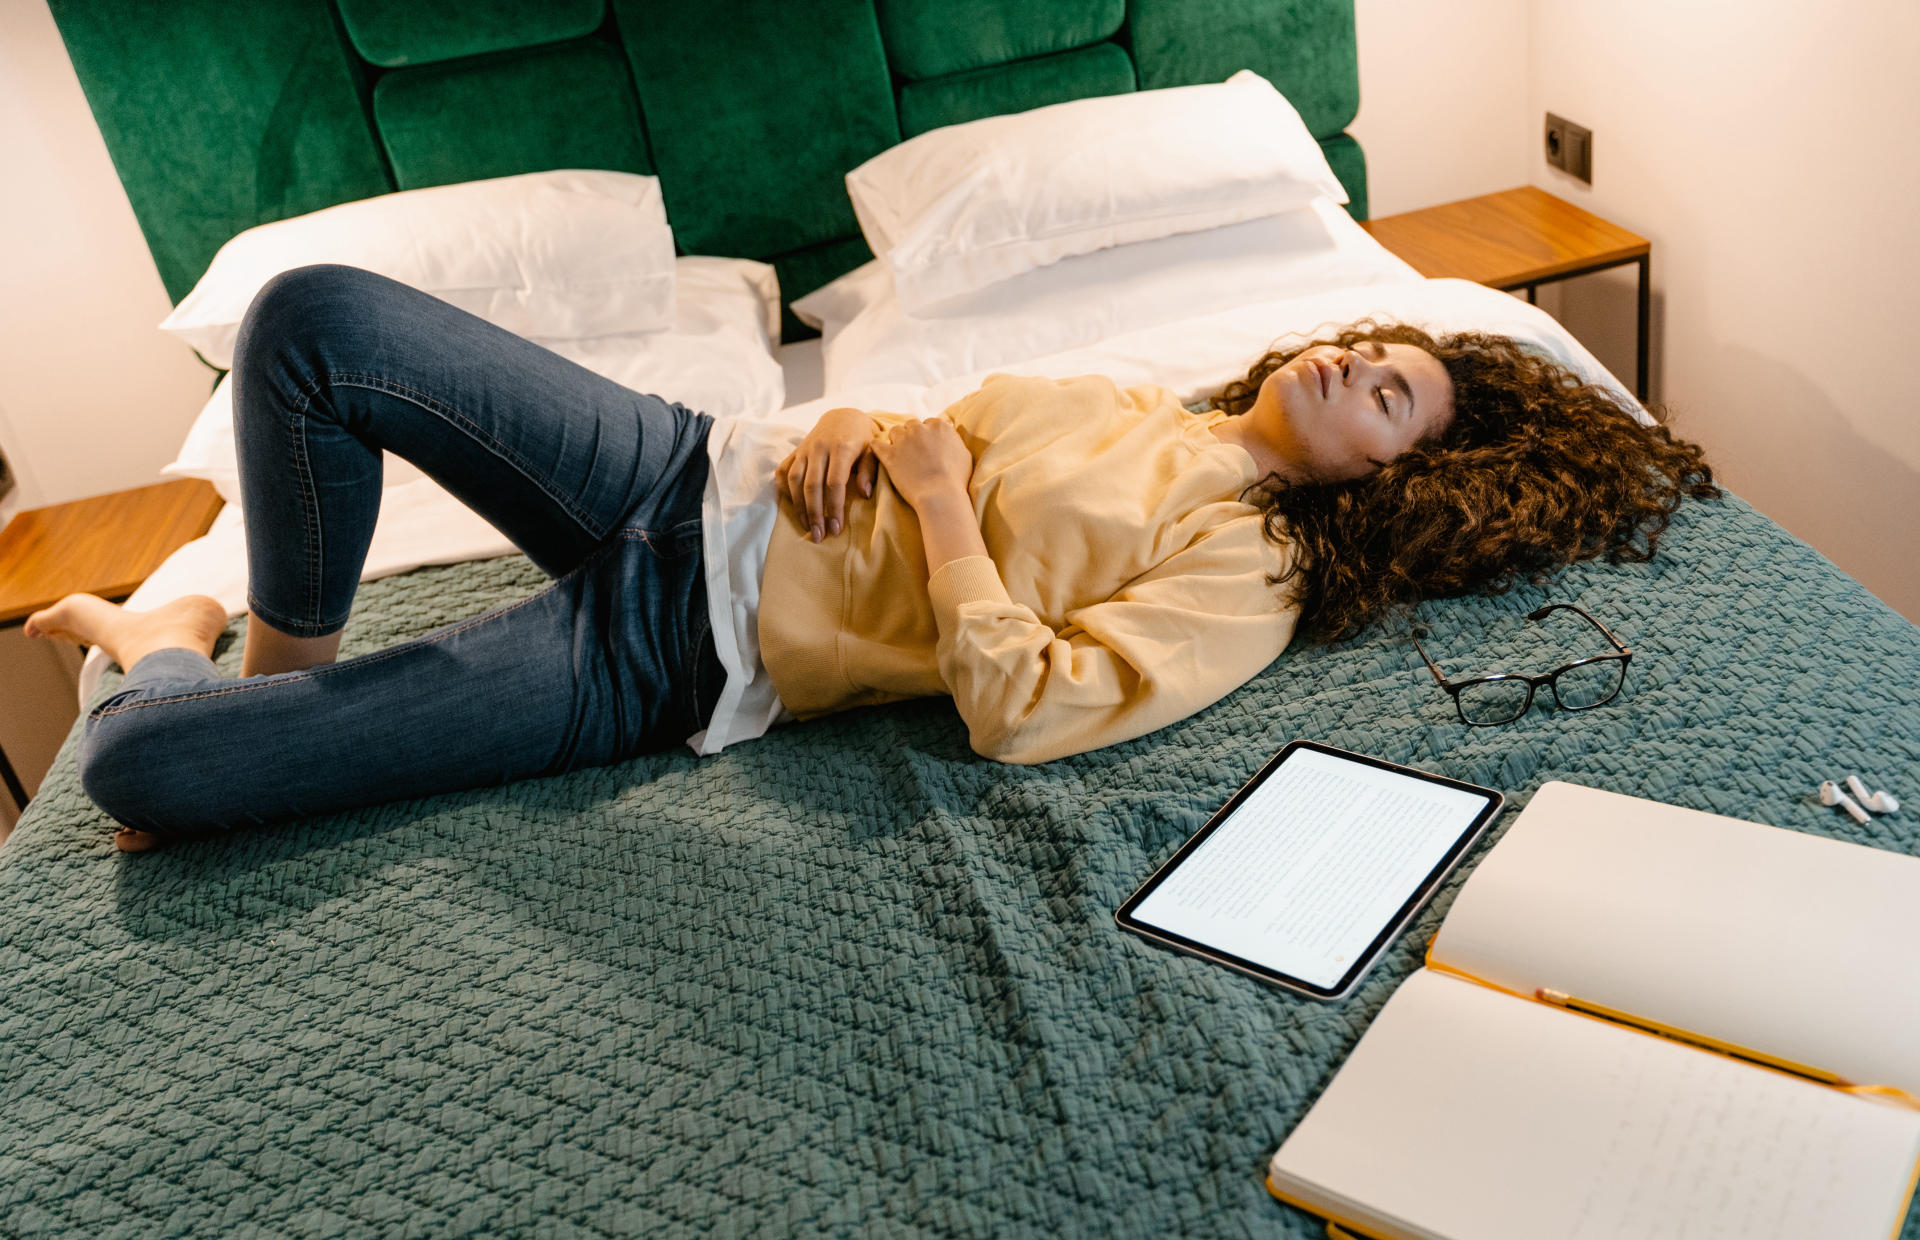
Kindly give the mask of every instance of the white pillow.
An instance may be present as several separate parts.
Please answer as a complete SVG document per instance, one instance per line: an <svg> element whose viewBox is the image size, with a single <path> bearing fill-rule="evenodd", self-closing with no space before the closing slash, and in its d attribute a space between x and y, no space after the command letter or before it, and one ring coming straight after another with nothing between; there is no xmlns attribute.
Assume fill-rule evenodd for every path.
<svg viewBox="0 0 1920 1240"><path fill-rule="evenodd" d="M598 336L582 340L541 339L534 341L626 387L654 394L716 417L765 417L784 405L783 373L772 351L780 322L780 296L774 268L756 261L707 257L682 257L676 261L677 313L673 330ZM239 476L233 440L231 374L223 377L186 436L176 459L159 471L168 477L204 477L229 503L239 503ZM422 478L419 469L389 452L384 457L383 484L390 488Z"/></svg>
<svg viewBox="0 0 1920 1240"><path fill-rule="evenodd" d="M909 315L897 300L887 269L876 260L793 302L795 315L822 330L824 392L888 383L925 385L1082 346L1116 334L1230 307L1349 286L1418 281L1418 272L1377 243L1338 205L1323 197L1301 211L1076 256Z"/></svg>
<svg viewBox="0 0 1920 1240"><path fill-rule="evenodd" d="M1297 112L1264 77L1243 69L1224 83L1163 89L1079 100L936 129L889 148L846 175L847 187L869 248L891 269L900 303L911 312L1081 253L1292 211L1323 195L1343 203L1347 196Z"/></svg>
<svg viewBox="0 0 1920 1240"><path fill-rule="evenodd" d="M1626 387L1551 316L1517 296L1464 280L1447 278L1351 287L1208 312L1116 335L1085 346L996 368L1003 373L1064 378L1093 374L1107 377L1122 388L1151 383L1171 391L1182 404L1194 404L1240 377L1269 349L1299 345L1359 319L1414 323L1439 334L1475 329L1510 337L1564 365L1586 381L1604 387L1619 405L1647 426L1654 423ZM827 409L841 405L926 416L936 414L976 390L991 372L971 372L929 386L881 383L828 395L781 410L776 419L785 424L809 428Z"/></svg>
<svg viewBox="0 0 1920 1240"><path fill-rule="evenodd" d="M674 248L657 177L603 170L559 170L390 193L247 229L224 244L194 288L159 326L186 341L218 369L230 369L240 321L262 285L282 271L314 263L339 263L368 269L439 297L502 327L529 337L579 338L663 329L674 321Z"/></svg>

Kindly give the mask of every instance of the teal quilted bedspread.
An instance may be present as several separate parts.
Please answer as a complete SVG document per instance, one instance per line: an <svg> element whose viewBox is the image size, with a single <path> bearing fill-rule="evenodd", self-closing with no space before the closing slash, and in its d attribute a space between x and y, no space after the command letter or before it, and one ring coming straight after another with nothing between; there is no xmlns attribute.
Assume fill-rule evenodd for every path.
<svg viewBox="0 0 1920 1240"><path fill-rule="evenodd" d="M1320 1224L1263 1192L1264 1165L1419 954L1453 894L1449 887L1351 1001L1315 1004L1118 933L1110 917L1121 900L1281 744L1302 736L1505 789L1517 809L1545 779L1563 779L1915 853L1920 813L1859 826L1816 803L1815 784L1853 771L1920 804L1920 632L1738 500L1688 506L1656 563L1576 568L1551 586L1427 605L1421 613L1448 668L1540 670L1568 656L1571 629L1521 619L1543 600L1579 600L1637 649L1623 698L1589 714L1535 711L1503 730L1460 727L1397 625L1341 649L1293 649L1228 700L1146 739L1035 768L978 759L945 699L851 712L699 759L682 750L558 778L403 804L145 855L123 856L78 786L69 745L0 859L0 1226L8 1236L166 1237L691 1236L1320 1236ZM536 570L515 557L415 572L364 588L346 653L373 649L541 587Z"/></svg>

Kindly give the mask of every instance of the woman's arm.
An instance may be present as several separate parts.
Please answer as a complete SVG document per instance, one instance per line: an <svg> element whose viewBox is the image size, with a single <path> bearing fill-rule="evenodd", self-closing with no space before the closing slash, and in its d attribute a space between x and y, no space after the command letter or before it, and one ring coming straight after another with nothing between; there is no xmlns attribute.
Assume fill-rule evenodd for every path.
<svg viewBox="0 0 1920 1240"><path fill-rule="evenodd" d="M1029 764L1098 748L1153 731L1209 705L1259 672L1287 645L1295 613L1267 578L1281 566L1257 516L1208 531L1105 601L1066 614L1067 627L1057 631L1010 597L980 533L968 490L973 460L952 422L938 418L891 427L873 445L890 481L919 517L929 570L928 590L938 628L936 661L978 753L1003 762Z"/></svg>
<svg viewBox="0 0 1920 1240"><path fill-rule="evenodd" d="M945 493L932 497L915 506L921 529L928 568L930 576L951 561L971 557L989 557L968 492L963 488L956 493Z"/></svg>
<svg viewBox="0 0 1920 1240"><path fill-rule="evenodd" d="M930 576L952 560L989 554L980 531L968 487L974 459L951 421L940 416L898 425L875 439L873 449L898 494L914 509L921 529Z"/></svg>
<svg viewBox="0 0 1920 1240"><path fill-rule="evenodd" d="M1058 630L1009 596L991 559L956 559L932 575L928 588L938 630L936 661L977 753L1002 762L1030 764L1097 749L1154 731L1207 707L1257 674L1288 645L1297 611L1267 578L1280 566L1255 517L1213 530L1130 582L1105 601L1067 611Z"/></svg>

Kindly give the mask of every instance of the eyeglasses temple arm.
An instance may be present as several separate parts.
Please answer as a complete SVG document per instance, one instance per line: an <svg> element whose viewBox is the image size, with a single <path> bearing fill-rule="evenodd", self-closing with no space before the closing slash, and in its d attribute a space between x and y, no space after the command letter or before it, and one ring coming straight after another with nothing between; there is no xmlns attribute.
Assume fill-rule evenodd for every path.
<svg viewBox="0 0 1920 1240"><path fill-rule="evenodd" d="M1581 606L1570 603L1556 603L1543 606L1528 615L1528 620L1533 621L1541 620L1554 611L1563 609L1575 612L1597 627L1610 642L1622 653L1632 653L1630 649L1603 623Z"/></svg>
<svg viewBox="0 0 1920 1240"><path fill-rule="evenodd" d="M1431 674L1438 684L1444 688L1450 688L1450 684L1425 651L1419 640L1419 631L1411 634L1412 640Z"/></svg>

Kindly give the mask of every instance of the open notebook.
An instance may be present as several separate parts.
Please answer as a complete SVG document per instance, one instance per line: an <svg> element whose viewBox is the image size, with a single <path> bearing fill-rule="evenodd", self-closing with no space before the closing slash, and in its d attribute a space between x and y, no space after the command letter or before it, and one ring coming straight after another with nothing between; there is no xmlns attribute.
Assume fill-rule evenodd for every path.
<svg viewBox="0 0 1920 1240"><path fill-rule="evenodd" d="M1430 948L1427 965L1395 993L1319 1100L1271 1159L1271 1192L1366 1236L1538 1240L1554 1237L1885 1237L1899 1232L1920 1166L1920 984L1908 957L1920 934L1920 859L1563 783L1547 783L1465 885Z"/></svg>

